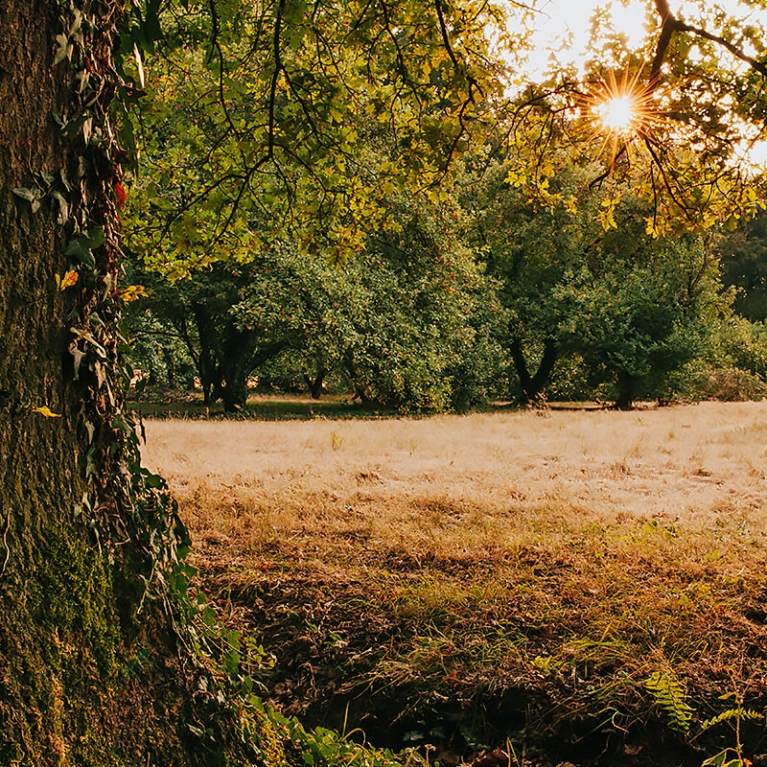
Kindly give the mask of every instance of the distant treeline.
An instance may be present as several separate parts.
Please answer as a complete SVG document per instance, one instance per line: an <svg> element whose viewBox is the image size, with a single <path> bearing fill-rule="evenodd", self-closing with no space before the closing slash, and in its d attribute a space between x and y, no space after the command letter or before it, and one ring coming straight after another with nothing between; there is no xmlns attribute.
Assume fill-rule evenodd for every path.
<svg viewBox="0 0 767 767"><path fill-rule="evenodd" d="M767 289L767 214L728 231L710 230L702 234L649 232L653 211L619 184L593 189L586 184L588 170L571 169L557 176L549 205L538 204L511 185L501 161L479 170L466 163L454 197L442 202L400 194L386 200L387 217L368 233L364 247L339 264L319 253L307 254L289 237L275 238L239 262L222 257L174 281L134 260L130 279L147 289L125 312L136 365L154 386L176 389L200 388L208 405L220 399L229 412L243 407L250 386L264 391L307 392L318 399L328 390L400 412L465 410L489 401L601 400L626 409L639 399L753 398L767 393Z"/></svg>

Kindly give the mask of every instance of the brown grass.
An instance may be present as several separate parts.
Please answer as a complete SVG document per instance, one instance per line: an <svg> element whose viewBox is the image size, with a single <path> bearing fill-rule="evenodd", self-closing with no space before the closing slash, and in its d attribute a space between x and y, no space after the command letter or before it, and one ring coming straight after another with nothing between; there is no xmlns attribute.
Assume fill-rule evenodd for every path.
<svg viewBox="0 0 767 767"><path fill-rule="evenodd" d="M315 533L366 539L368 548L393 547L426 556L471 556L534 542L536 535L628 524L633 530L648 522L677 527L701 558L719 551L738 570L743 554L763 556L767 523L767 404L704 404L631 413L599 411L446 416L425 420L263 422L149 422L146 460L168 479L177 496L188 505L189 520L199 534L246 535L251 546L262 548L275 540L294 539L296 558L302 555L301 541Z"/></svg>
<svg viewBox="0 0 767 767"><path fill-rule="evenodd" d="M358 703L362 690L396 698L403 723L421 728L423 738L439 739L425 710L458 717L466 741L523 732L534 712L541 732L621 728L629 741L639 721L653 715L667 723L674 718L646 691L645 682L655 671L681 681L696 712L691 727L730 706L716 697L728 691L764 705L767 670L765 583L767 512L767 403L707 404L632 412L513 412L412 420L267 422L148 422L146 461L168 479L199 544L195 560L219 588L226 586L281 659L270 692L291 710L332 719L333 705L352 700L369 729L375 729L374 703ZM516 695L520 712L511 717L509 700Z"/></svg>

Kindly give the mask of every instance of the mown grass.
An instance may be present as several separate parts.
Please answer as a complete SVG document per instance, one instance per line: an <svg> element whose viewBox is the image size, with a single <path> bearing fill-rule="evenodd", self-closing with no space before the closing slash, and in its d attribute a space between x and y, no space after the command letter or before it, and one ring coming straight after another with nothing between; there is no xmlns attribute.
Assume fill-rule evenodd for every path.
<svg viewBox="0 0 767 767"><path fill-rule="evenodd" d="M742 704L760 714L767 702L767 406L763 403L692 406L636 412L512 412L415 420L283 422L148 422L147 459L169 479L197 541L195 560L236 623L254 629L278 659L266 695L312 724L361 726L371 740L389 745L435 743L443 764L457 763L473 750L509 742L535 764L692 764L736 741L734 717L704 731L703 722ZM766 764L763 718L744 723L739 738L753 764Z"/></svg>

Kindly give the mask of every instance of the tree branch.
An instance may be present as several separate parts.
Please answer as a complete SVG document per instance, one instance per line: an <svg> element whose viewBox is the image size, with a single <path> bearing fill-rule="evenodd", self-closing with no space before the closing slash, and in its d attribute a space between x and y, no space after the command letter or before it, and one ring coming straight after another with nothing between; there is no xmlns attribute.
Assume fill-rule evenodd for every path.
<svg viewBox="0 0 767 767"><path fill-rule="evenodd" d="M667 0L655 0L656 10L661 19L661 30L651 68L648 89L653 90L658 87L661 79L661 68L668 50L673 34L679 32L686 32L715 43L723 47L739 60L747 64L754 70L767 77L767 66L748 55L734 44L721 37L677 19L671 11Z"/></svg>
<svg viewBox="0 0 767 767"><path fill-rule="evenodd" d="M268 141L268 154L271 159L274 155L275 108L277 87L280 73L283 67L281 57L280 39L282 22L285 4L285 0L280 0L277 11L277 15L275 23L273 42L274 64L274 72L271 80L268 108L269 118Z"/></svg>

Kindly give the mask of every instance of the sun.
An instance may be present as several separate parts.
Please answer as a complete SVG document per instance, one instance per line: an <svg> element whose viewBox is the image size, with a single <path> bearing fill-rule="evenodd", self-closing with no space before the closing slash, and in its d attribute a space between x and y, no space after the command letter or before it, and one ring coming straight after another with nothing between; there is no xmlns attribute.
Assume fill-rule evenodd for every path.
<svg viewBox="0 0 767 767"><path fill-rule="evenodd" d="M658 124L658 113L652 89L640 81L642 70L638 67L632 74L628 68L621 74L617 74L613 71L593 82L581 102L582 113L585 118L585 126L591 134L591 139L603 142L603 150L615 156L623 153L636 141L651 136Z"/></svg>
<svg viewBox="0 0 767 767"><path fill-rule="evenodd" d="M638 105L635 95L631 93L609 95L605 100L597 102L593 107L594 114L599 120L603 129L611 133L615 133L622 136L627 136L635 131L640 121Z"/></svg>

